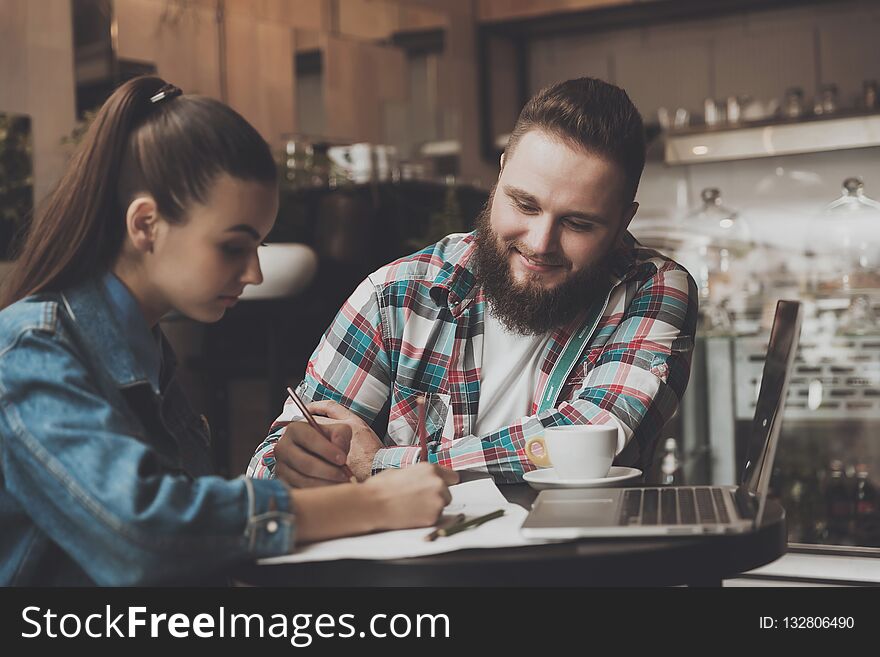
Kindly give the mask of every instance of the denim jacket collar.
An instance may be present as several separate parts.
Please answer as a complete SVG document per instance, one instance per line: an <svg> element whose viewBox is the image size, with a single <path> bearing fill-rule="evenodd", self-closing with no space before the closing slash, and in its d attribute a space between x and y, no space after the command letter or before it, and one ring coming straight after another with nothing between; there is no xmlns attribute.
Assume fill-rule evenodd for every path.
<svg viewBox="0 0 880 657"><path fill-rule="evenodd" d="M142 384L149 385L155 394L160 394L159 382L152 380L148 373L149 367L142 357L138 358L129 341L126 337L128 326L121 322L114 305L101 278L97 276L59 294L63 305L77 327L76 333L88 346L90 350L101 362L118 387L125 388ZM175 360L172 351L160 330L159 335L162 364L162 380L167 381L173 371ZM145 324L144 330L149 331Z"/></svg>

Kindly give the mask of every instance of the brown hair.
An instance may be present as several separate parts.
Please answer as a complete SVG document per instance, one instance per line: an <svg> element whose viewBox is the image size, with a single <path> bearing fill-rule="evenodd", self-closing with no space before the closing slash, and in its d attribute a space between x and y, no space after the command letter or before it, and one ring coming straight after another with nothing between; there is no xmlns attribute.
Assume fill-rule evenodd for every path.
<svg viewBox="0 0 880 657"><path fill-rule="evenodd" d="M121 250L125 234L124 212L137 193L147 193L155 199L159 213L168 221L181 222L188 203L205 201L211 185L219 174L226 173L238 179L275 184L278 173L268 144L242 116L218 101L206 97L170 94L154 103L151 99L169 85L159 77L145 76L128 81L117 88L100 109L54 191L38 211L20 247L18 256L0 292L0 309L34 293L61 289L108 270Z"/></svg>
<svg viewBox="0 0 880 657"><path fill-rule="evenodd" d="M645 135L641 116L624 90L595 78L584 77L554 84L541 90L529 100L521 112L507 143L506 157L510 157L521 137L532 129L542 129L574 146L607 158L621 166L627 178L627 202L631 202L635 196L645 162Z"/></svg>

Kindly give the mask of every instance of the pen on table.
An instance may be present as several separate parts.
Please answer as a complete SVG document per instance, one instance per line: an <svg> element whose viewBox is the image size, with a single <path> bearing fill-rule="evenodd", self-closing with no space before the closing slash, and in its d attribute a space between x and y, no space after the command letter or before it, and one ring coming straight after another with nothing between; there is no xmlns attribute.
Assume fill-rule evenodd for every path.
<svg viewBox="0 0 880 657"><path fill-rule="evenodd" d="M462 513L459 513L444 523L444 526L449 527L457 524L465 520L466 516ZM424 537L424 540L428 541L432 541L436 539L440 535L439 532L442 527L436 527L434 530Z"/></svg>
<svg viewBox="0 0 880 657"><path fill-rule="evenodd" d="M418 407L417 434L420 446L420 462L428 462L427 442L425 428L425 399L422 395L415 400Z"/></svg>
<svg viewBox="0 0 880 657"><path fill-rule="evenodd" d="M500 517L505 513L504 509L500 509L491 513L473 518L462 522L459 522L449 526L439 528L427 536L424 540L433 540L438 537L443 536L451 536L469 528L478 526L490 520ZM434 534L437 534L432 538L428 538Z"/></svg>
<svg viewBox="0 0 880 657"><path fill-rule="evenodd" d="M315 419L313 415L309 412L304 402L291 387L287 387L287 391L290 397L311 427L317 431L322 436L329 441L329 439ZM357 479L347 465L343 464L341 467L346 477L353 483L357 483Z"/></svg>

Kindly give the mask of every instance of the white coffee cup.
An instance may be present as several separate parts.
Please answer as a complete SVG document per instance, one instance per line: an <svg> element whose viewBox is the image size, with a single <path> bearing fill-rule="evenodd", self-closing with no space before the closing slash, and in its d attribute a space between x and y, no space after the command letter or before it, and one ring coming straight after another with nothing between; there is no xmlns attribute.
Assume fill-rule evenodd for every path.
<svg viewBox="0 0 880 657"><path fill-rule="evenodd" d="M614 425L565 425L545 429L544 434L529 439L526 444L526 453L529 460L540 467L553 467L561 479L595 479L607 476L616 452L618 437L618 428ZM539 443L543 449L543 454L534 454L533 449Z"/></svg>

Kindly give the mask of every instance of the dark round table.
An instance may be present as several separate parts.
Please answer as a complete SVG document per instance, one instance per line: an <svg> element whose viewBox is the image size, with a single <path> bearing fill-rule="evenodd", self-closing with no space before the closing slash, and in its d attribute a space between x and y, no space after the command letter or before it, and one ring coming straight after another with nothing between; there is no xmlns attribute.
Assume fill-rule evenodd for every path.
<svg viewBox="0 0 880 657"><path fill-rule="evenodd" d="M234 578L241 583L263 586L415 586L419 587L456 586L498 587L505 586L555 587L560 586L720 586L722 580L774 561L786 552L787 538L784 509L776 502L768 499L762 527L746 534L678 537L611 539L582 539L577 541L510 548L472 549L416 558L385 560L344 560L266 565L250 564L236 571ZM526 484L498 486L508 500L529 508L537 493Z"/></svg>

